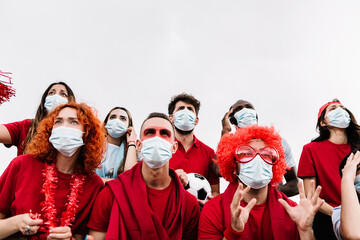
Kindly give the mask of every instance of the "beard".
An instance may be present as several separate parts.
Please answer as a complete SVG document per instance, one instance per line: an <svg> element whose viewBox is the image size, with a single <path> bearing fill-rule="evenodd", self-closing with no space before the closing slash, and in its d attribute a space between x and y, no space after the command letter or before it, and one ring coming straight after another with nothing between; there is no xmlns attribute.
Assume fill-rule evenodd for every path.
<svg viewBox="0 0 360 240"><path fill-rule="evenodd" d="M176 132L180 134L181 135L190 135L193 131L194 129L188 131L184 131L179 129L175 126Z"/></svg>

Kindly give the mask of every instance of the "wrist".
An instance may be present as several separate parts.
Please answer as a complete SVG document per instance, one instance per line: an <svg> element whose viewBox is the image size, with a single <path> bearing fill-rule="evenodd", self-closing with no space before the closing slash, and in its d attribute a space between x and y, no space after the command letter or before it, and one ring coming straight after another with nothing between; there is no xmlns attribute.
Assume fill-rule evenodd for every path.
<svg viewBox="0 0 360 240"><path fill-rule="evenodd" d="M227 240L235 239L239 239L243 234L243 231L239 232L235 230L230 226L232 225L229 225L226 229L224 233L224 238L225 236Z"/></svg>
<svg viewBox="0 0 360 240"><path fill-rule="evenodd" d="M130 139L127 143L127 147L128 146L131 144L135 145L135 141L131 140Z"/></svg>

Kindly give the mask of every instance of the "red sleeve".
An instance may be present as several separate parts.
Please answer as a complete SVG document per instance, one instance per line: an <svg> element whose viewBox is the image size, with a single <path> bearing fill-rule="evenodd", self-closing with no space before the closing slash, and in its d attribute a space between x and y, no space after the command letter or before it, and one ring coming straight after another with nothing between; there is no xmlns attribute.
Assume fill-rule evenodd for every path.
<svg viewBox="0 0 360 240"><path fill-rule="evenodd" d="M220 203L223 195L219 195L206 203L203 208L201 212L199 223L199 231L198 239L217 240L223 239L224 235L223 236L224 231L223 220L223 214L221 210L221 205Z"/></svg>
<svg viewBox="0 0 360 240"><path fill-rule="evenodd" d="M105 232L106 232L109 224L110 216L113 203L114 199L114 196L109 186L107 184L98 195L95 201L91 214L90 220L87 226L91 229L98 231Z"/></svg>
<svg viewBox="0 0 360 240"><path fill-rule="evenodd" d="M7 217L10 213L10 209L11 205L15 198L15 185L17 181L18 174L20 166L20 161L16 160L19 158L16 158L12 161L11 161L9 165L3 173L0 178L0 213L4 213Z"/></svg>
<svg viewBox="0 0 360 240"><path fill-rule="evenodd" d="M182 239L197 239L198 231L198 225L200 214L200 208L196 198L192 195L186 191L185 190L186 198L186 207L184 219L183 234Z"/></svg>
<svg viewBox="0 0 360 240"><path fill-rule="evenodd" d="M12 143L11 145L4 145L8 147L9 147L12 145L18 146L21 143L20 140L22 141L26 136L29 129L30 123L31 125L31 120L29 119L24 119L26 120L11 123L5 124L3 125L6 127L10 134L11 135Z"/></svg>
<svg viewBox="0 0 360 240"><path fill-rule="evenodd" d="M301 178L308 177L312 177L316 176L316 172L314 162L311 151L309 146L305 145L303 148L299 162L298 172L297 176Z"/></svg>

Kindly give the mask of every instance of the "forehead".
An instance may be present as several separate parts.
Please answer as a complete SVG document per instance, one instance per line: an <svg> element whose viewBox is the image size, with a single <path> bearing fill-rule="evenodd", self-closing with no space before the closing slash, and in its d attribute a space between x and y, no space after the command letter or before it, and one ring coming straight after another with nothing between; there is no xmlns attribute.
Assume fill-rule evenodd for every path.
<svg viewBox="0 0 360 240"><path fill-rule="evenodd" d="M188 107L192 107L193 108L195 107L191 104L187 103L183 101L178 101L175 105L175 109L176 109L183 106Z"/></svg>
<svg viewBox="0 0 360 240"><path fill-rule="evenodd" d="M248 144L248 145L252 147L256 150L258 150L264 148L266 145L264 141L260 139L253 139L249 141Z"/></svg>
<svg viewBox="0 0 360 240"><path fill-rule="evenodd" d="M124 116L128 117L127 113L125 111L121 109L115 109L111 111L110 114L111 115L115 114L117 116Z"/></svg>
<svg viewBox="0 0 360 240"><path fill-rule="evenodd" d="M50 89L50 90L54 90L61 91L61 90L67 92L67 91L65 86L61 84L57 84L53 85Z"/></svg>
<svg viewBox="0 0 360 240"><path fill-rule="evenodd" d="M239 110L243 108L247 108L254 109L254 107L251 103L246 101L245 101L242 100L238 101L234 104L233 104L231 108L235 110L239 109Z"/></svg>
<svg viewBox="0 0 360 240"><path fill-rule="evenodd" d="M156 117L155 118L151 118L145 121L142 127L141 132L143 133L147 128L151 128L155 127L169 130L172 134L174 133L173 130L171 123L167 120L162 118Z"/></svg>
<svg viewBox="0 0 360 240"><path fill-rule="evenodd" d="M329 109L336 106L336 107L341 106L343 105L339 103L333 103L331 104L326 108Z"/></svg>
<svg viewBox="0 0 360 240"><path fill-rule="evenodd" d="M63 109L59 112L59 113L57 117L67 118L71 117L72 118L77 118L77 113L76 109L67 107Z"/></svg>

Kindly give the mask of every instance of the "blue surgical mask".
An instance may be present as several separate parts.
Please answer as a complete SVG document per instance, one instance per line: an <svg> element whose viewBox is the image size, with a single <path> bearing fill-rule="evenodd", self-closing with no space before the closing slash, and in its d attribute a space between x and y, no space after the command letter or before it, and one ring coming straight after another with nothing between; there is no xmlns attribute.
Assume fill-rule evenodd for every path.
<svg viewBox="0 0 360 240"><path fill-rule="evenodd" d="M142 148L140 153L142 158L149 167L153 169L157 169L163 166L169 161L172 156L172 154L171 150L172 144L169 142L159 137L156 136L142 141Z"/></svg>
<svg viewBox="0 0 360 240"><path fill-rule="evenodd" d="M122 121L120 119L116 118L116 119L109 120L105 126L106 129L110 136L114 138L119 138L125 134L127 130L127 128L126 124Z"/></svg>
<svg viewBox="0 0 360 240"><path fill-rule="evenodd" d="M245 126L257 124L257 122L256 111L252 109L246 108L244 108L234 114L234 117L237 121L237 126L240 128L247 127Z"/></svg>
<svg viewBox="0 0 360 240"><path fill-rule="evenodd" d="M182 109L184 110L178 111L175 113L174 114L175 122L174 120L174 125L179 129L183 131L190 131L194 129L195 125L196 115L191 111L187 109Z"/></svg>
<svg viewBox="0 0 360 240"><path fill-rule="evenodd" d="M356 191L360 194L360 175L357 175L355 179L355 182L354 183Z"/></svg>
<svg viewBox="0 0 360 240"><path fill-rule="evenodd" d="M350 124L351 119L350 118L349 113L342 108L341 107L337 107L337 108L331 111L327 114L327 116L329 119L330 120L329 125L334 127L343 128L347 128Z"/></svg>
<svg viewBox="0 0 360 240"><path fill-rule="evenodd" d="M46 108L48 113L50 112L58 106L61 105L68 103L68 99L60 96L56 94L55 95L47 96L45 99L44 107Z"/></svg>
<svg viewBox="0 0 360 240"><path fill-rule="evenodd" d="M53 128L51 136L50 136L49 140L52 144L59 152L68 157L71 157L78 149L79 148L84 145L82 137L83 136L83 132L79 130L74 128L62 127L56 127L58 128Z"/></svg>
<svg viewBox="0 0 360 240"><path fill-rule="evenodd" d="M254 159L249 162L245 163L240 163L240 172L238 176L238 177L242 182L248 186L249 186L254 189L259 189L265 187L271 180L273 176L272 169L272 165L268 164L263 160L261 158L259 155L256 155Z"/></svg>

